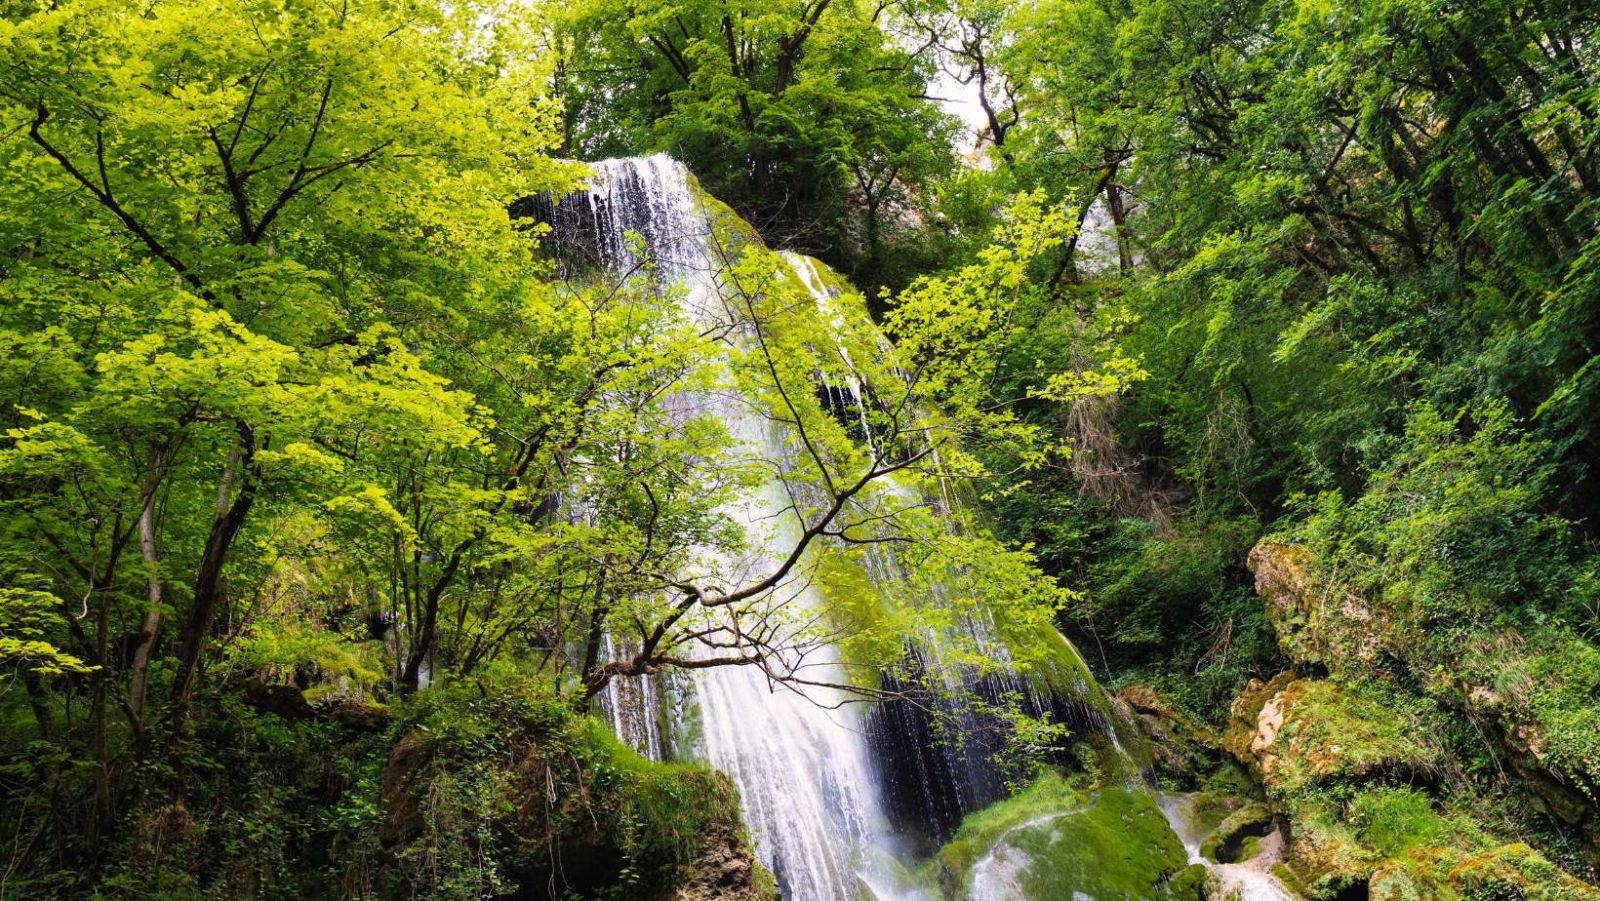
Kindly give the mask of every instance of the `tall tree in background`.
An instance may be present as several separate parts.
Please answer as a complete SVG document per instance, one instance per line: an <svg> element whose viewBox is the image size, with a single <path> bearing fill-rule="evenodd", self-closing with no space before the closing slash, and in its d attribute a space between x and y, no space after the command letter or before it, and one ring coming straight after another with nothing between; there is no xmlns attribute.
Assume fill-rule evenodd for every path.
<svg viewBox="0 0 1600 901"><path fill-rule="evenodd" d="M617 0L583 0L562 13L558 29L562 54L557 84L567 109L567 152L584 159L662 151L687 163L711 193L730 204L773 244L813 252L839 267L873 297L877 285L902 283L927 261L919 257L920 213L931 208L927 191L952 166L952 123L926 95L931 62L912 47L899 47L880 25L887 9L854 0L818 0L745 4L708 0L634 3Z"/></svg>

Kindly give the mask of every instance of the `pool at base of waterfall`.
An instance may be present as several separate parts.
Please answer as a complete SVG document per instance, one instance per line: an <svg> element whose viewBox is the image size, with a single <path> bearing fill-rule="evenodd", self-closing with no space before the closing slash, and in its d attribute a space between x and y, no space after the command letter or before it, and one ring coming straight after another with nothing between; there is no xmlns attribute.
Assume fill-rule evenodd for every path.
<svg viewBox="0 0 1600 901"><path fill-rule="evenodd" d="M1274 870L1283 860L1285 845L1283 833L1263 805L1239 799L1202 793L1164 794L1159 799L1160 807L1185 849L1192 864L1204 869L1205 897L1229 901L1296 901L1299 897L1279 879Z"/></svg>

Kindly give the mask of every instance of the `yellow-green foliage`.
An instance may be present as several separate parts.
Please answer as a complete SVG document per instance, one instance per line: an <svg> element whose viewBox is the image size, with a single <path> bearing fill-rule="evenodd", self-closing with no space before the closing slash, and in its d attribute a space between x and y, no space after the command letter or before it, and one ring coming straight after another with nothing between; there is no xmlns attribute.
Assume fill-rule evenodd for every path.
<svg viewBox="0 0 1600 901"><path fill-rule="evenodd" d="M20 667L37 675L58 675L66 673L87 673L95 669L80 658L64 651L44 639L53 627L59 628L61 621L57 599L46 592L16 587L0 586L0 664Z"/></svg>
<svg viewBox="0 0 1600 901"><path fill-rule="evenodd" d="M370 691L382 678L377 642L354 641L314 623L292 621L266 622L254 629L230 649L228 663L244 670L256 678L285 683L293 682L298 670L312 668L316 684L305 692L308 699L329 693Z"/></svg>

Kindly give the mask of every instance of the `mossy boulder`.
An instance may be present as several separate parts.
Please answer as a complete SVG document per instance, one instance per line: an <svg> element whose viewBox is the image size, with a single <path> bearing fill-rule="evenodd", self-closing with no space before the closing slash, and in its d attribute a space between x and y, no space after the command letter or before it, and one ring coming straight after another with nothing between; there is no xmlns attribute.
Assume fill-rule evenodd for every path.
<svg viewBox="0 0 1600 901"><path fill-rule="evenodd" d="M1117 788L1088 793L1074 790L1060 777L1050 773L1022 793L967 817L951 842L939 853L940 879L947 899L966 899L975 883L1028 899L1063 899L1084 896L1100 899L1199 899L1199 881L1186 877L1187 855L1152 796L1143 790Z"/></svg>
<svg viewBox="0 0 1600 901"><path fill-rule="evenodd" d="M1334 669L1354 663L1372 664L1387 650L1397 621L1365 601L1361 596L1320 575L1313 553L1303 545L1263 538L1248 554L1247 565L1255 577L1256 592L1265 601L1267 614L1287 658L1302 664L1315 664Z"/></svg>
<svg viewBox="0 0 1600 901"><path fill-rule="evenodd" d="M1267 538L1258 542L1249 552L1246 563L1255 578L1255 585L1285 656L1297 664L1315 666L1334 672L1370 672L1381 669L1391 660L1404 658L1408 649L1420 646L1423 636L1414 623L1371 601L1338 580L1327 578L1318 567L1315 555L1307 546Z"/></svg>
<svg viewBox="0 0 1600 901"><path fill-rule="evenodd" d="M1518 623L1503 618L1439 644L1397 605L1375 603L1323 572L1308 547L1266 538L1250 551L1248 562L1283 651L1297 667L1325 670L1340 680L1416 684L1429 703L1440 702L1460 721L1466 721L1494 758L1515 773L1515 788L1534 800L1581 844L1591 866L1600 866L1600 703L1600 648L1548 621Z"/></svg>
<svg viewBox="0 0 1600 901"><path fill-rule="evenodd" d="M1443 760L1443 753L1412 714L1373 697L1358 694L1325 680L1300 679L1284 673L1265 684L1253 681L1233 707L1224 745L1255 772L1270 794L1281 799L1327 782L1359 783L1375 779L1386 779L1414 784L1436 782Z"/></svg>
<svg viewBox="0 0 1600 901"><path fill-rule="evenodd" d="M702 766L649 762L615 739L600 721L574 714L559 701L505 694L482 697L436 688L427 707L408 710L379 781L380 838L392 863L384 879L395 893L437 894L439 871L464 871L475 885L528 898L606 895L645 899L759 899L773 896L741 826L738 794L727 777Z"/></svg>
<svg viewBox="0 0 1600 901"><path fill-rule="evenodd" d="M1227 815L1207 836L1201 846L1201 854L1210 860L1219 863L1232 863L1255 856L1247 851L1252 838L1258 839L1270 833L1274 827L1274 819L1271 811L1262 803L1247 803Z"/></svg>
<svg viewBox="0 0 1600 901"><path fill-rule="evenodd" d="M1522 787L1535 797L1554 820L1568 825L1584 843L1591 863L1600 864L1600 649L1576 637L1550 632L1527 635L1508 631L1474 641L1464 659L1439 691L1489 730L1496 751L1508 761Z"/></svg>
<svg viewBox="0 0 1600 901"><path fill-rule="evenodd" d="M1464 854L1443 848L1431 849L1414 854L1402 861L1389 861L1372 874L1366 885L1370 901L1475 901L1479 899L1525 899L1529 901L1593 901L1600 898L1600 891L1561 871L1546 858L1524 845L1512 843L1492 847L1475 853Z"/></svg>
<svg viewBox="0 0 1600 901"><path fill-rule="evenodd" d="M1398 785L1306 796L1292 806L1293 838L1280 878L1312 899L1370 898L1379 901L1474 901L1503 898L1578 901L1600 898L1600 891L1570 875L1538 851L1519 843L1504 843L1483 827L1470 810L1447 805L1416 789Z"/></svg>
<svg viewBox="0 0 1600 901"><path fill-rule="evenodd" d="M1122 721L1134 724L1142 741L1137 743L1149 756L1149 765L1157 779L1168 789L1195 790L1220 775L1225 779L1231 774L1218 772L1224 769L1233 771L1234 781L1239 781L1236 764L1222 751L1220 734L1200 720L1180 709L1154 688L1135 684L1124 687L1110 698Z"/></svg>

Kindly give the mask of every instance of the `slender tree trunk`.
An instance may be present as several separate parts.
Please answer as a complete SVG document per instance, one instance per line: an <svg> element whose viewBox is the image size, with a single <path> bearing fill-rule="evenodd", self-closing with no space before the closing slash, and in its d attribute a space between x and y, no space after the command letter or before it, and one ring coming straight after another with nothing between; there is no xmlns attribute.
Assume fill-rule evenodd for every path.
<svg viewBox="0 0 1600 901"><path fill-rule="evenodd" d="M216 512L205 546L196 578L193 601L183 634L180 650L178 677L174 685L173 699L180 716L190 700L198 677L197 673L206 642L221 595L221 580L228 553L254 502L256 485L248 470L254 465L254 435L249 426L241 423L239 440L231 452L218 489ZM238 491L232 490L242 474L243 478Z"/></svg>
<svg viewBox="0 0 1600 901"><path fill-rule="evenodd" d="M437 629L438 611L444 592L454 579L468 545L464 543L454 551L443 572L430 588L424 601L419 627L416 632L401 680L401 689L414 693L421 685L421 671L432 649Z"/></svg>
<svg viewBox="0 0 1600 901"><path fill-rule="evenodd" d="M41 680L37 672L30 670L24 675L24 682L31 710L34 716L41 740L49 743L54 735L53 718L48 705L48 698Z"/></svg>
<svg viewBox="0 0 1600 901"><path fill-rule="evenodd" d="M604 593L607 582L607 573L612 562L609 554L606 560L606 569L602 570L597 580L591 603L590 622L585 647L585 654L579 679L586 684L599 665L599 652L604 636L605 623L610 609L603 605Z"/></svg>
<svg viewBox="0 0 1600 901"><path fill-rule="evenodd" d="M98 592L101 596L96 619L96 661L100 668L94 674L93 706L95 771L94 776L94 801L88 813L85 834L89 847L99 847L98 841L100 824L109 820L111 812L110 771L107 722L107 703L112 678L108 656L108 614L109 600L103 592ZM113 565L108 567L108 578L115 569Z"/></svg>
<svg viewBox="0 0 1600 901"><path fill-rule="evenodd" d="M139 540L147 575L147 606L133 658L129 691L129 706L137 729L141 727L147 690L148 671L161 624L162 616L163 591L160 578L154 521L154 512L158 482L152 477L145 487L138 524Z"/></svg>
<svg viewBox="0 0 1600 901"><path fill-rule="evenodd" d="M1125 193L1122 187L1114 182L1108 182L1105 189L1106 206L1114 227L1114 237L1117 249L1120 271L1124 273L1130 272L1134 266L1131 244L1131 237L1128 233L1127 224L1127 209L1124 201Z"/></svg>

